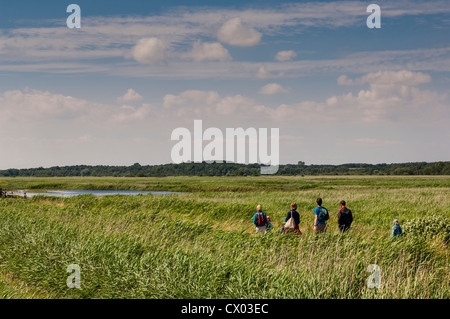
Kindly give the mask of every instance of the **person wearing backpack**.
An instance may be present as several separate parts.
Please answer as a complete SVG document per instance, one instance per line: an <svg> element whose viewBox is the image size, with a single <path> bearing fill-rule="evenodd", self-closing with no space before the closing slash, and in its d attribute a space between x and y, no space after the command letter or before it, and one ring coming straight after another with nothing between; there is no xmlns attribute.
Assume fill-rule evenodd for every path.
<svg viewBox="0 0 450 319"><path fill-rule="evenodd" d="M340 205L341 207L338 212L338 227L340 232L342 233L349 229L351 224L353 221L353 219L351 210L346 207L346 203L345 200L341 200Z"/></svg>
<svg viewBox="0 0 450 319"><path fill-rule="evenodd" d="M326 232L327 228L327 226L326 222L329 218L329 214L328 210L324 207L322 207L322 198L317 198L316 202L317 206L314 211L315 216L314 225L314 233L316 234L324 232Z"/></svg>
<svg viewBox="0 0 450 319"><path fill-rule="evenodd" d="M257 205L257 212L254 214L253 219L253 223L255 224L256 230L257 233L264 232L266 231L268 223L267 217L265 213L263 212L262 211L262 207L261 205Z"/></svg>
<svg viewBox="0 0 450 319"><path fill-rule="evenodd" d="M283 225L283 229L285 233L293 232L296 234L300 235L302 234L299 228L300 219L300 215L299 214L296 210L297 208L297 204L292 202L291 206L291 210L287 213L287 216L285 220L286 222L284 226Z"/></svg>
<svg viewBox="0 0 450 319"><path fill-rule="evenodd" d="M402 236L402 230L397 219L395 219L393 223L394 224L391 230L391 237L395 237L400 236L398 237Z"/></svg>

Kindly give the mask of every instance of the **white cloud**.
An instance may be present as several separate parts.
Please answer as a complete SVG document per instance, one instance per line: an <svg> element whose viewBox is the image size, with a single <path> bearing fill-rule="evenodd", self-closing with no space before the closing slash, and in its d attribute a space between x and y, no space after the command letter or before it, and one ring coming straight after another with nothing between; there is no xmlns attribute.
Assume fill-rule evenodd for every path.
<svg viewBox="0 0 450 319"><path fill-rule="evenodd" d="M345 75L342 75L338 77L337 82L340 85L353 85L354 81L350 79Z"/></svg>
<svg viewBox="0 0 450 319"><path fill-rule="evenodd" d="M139 94L134 90L130 88L123 96L117 98L117 101L120 103L129 103L138 101L142 100L142 96Z"/></svg>
<svg viewBox="0 0 450 319"><path fill-rule="evenodd" d="M220 100L216 105L216 110L217 114L222 115L243 116L246 112L251 111L254 107L254 100L241 95L236 95L234 96L228 96Z"/></svg>
<svg viewBox="0 0 450 319"><path fill-rule="evenodd" d="M192 51L183 55L184 57L191 58L198 62L206 60L212 61L216 60L217 61L228 61L232 59L227 49L224 48L221 44L217 42L211 43L203 43L199 41L195 41Z"/></svg>
<svg viewBox="0 0 450 319"><path fill-rule="evenodd" d="M287 93L288 91L279 84L275 83L269 83L261 88L259 91L260 94L270 95L282 93Z"/></svg>
<svg viewBox="0 0 450 319"><path fill-rule="evenodd" d="M282 63L278 62L257 62L247 61L211 62L207 68L199 69L198 65L191 63L184 63L172 62L170 66L162 70L155 68L143 68L138 66L116 65L109 73L114 75L161 78L199 78L207 79L211 78L246 79L257 77L263 79L275 77L289 78L348 73L347 76L379 72L380 68L394 72L405 70L427 72L450 72L450 48L430 49L366 52L352 53L347 56L335 59L303 60L286 61ZM61 69L49 68L52 72L62 70L72 72L78 72L75 68L69 70L61 63ZM12 71L14 68L0 64L0 70ZM21 72L30 70L30 66L20 68ZM349 84L358 84L351 79L347 78ZM83 67L84 71L89 72L89 68ZM40 69L45 70L45 67Z"/></svg>
<svg viewBox="0 0 450 319"><path fill-rule="evenodd" d="M187 90L177 95L171 94L165 95L163 103L164 108L173 116L179 118L197 118L208 119L212 121L217 121L223 125L225 116L229 116L230 123L236 123L236 117L237 115L240 119L250 117L258 110L253 99L247 97L240 94L221 97L218 93L213 91Z"/></svg>
<svg viewBox="0 0 450 319"><path fill-rule="evenodd" d="M111 105L96 103L86 100L60 94L55 94L47 91L43 91L27 89L23 91L19 90L7 91L0 95L0 104L2 108L2 116L0 119L1 128L14 131L24 131L31 130L36 127L42 127L44 132L52 129L55 133L60 134L62 129L66 132L70 132L70 125L80 125L80 128L89 126L96 127L106 125L110 121L115 122L119 121L126 122L130 122L134 120L141 120L148 116L154 107L148 104L144 104L140 107L136 107L128 105L124 105L119 108Z"/></svg>
<svg viewBox="0 0 450 319"><path fill-rule="evenodd" d="M407 70L402 70L398 71L384 71L372 72L354 80L350 79L345 75L339 76L337 81L339 85L360 85L366 83L373 85L403 85L412 86L420 84L427 83L431 81L431 77L427 74L420 72L415 72Z"/></svg>
<svg viewBox="0 0 450 319"><path fill-rule="evenodd" d="M76 118L93 116L99 112L103 112L107 106L102 104L94 103L90 103L87 101L69 96L65 96L61 94L53 94L47 91L31 90L28 89L23 91L19 90L7 91L0 95L0 104L2 107L2 116L0 120L6 123L13 123L16 121L27 120L36 121L57 119L62 120L70 120Z"/></svg>
<svg viewBox="0 0 450 319"><path fill-rule="evenodd" d="M360 90L355 93L351 92L341 95L330 96L323 101L303 101L292 104L282 104L276 107L261 106L257 108L260 117L265 115L277 121L293 122L300 121L306 126L318 119L323 123L331 124L342 122L355 126L360 125L389 125L389 123L397 123L421 126L445 127L448 123L448 102L446 102L446 95L431 91L418 88L414 86L431 81L429 75L418 72L411 72L402 70L397 72L385 71L369 73L360 78L366 82L370 80L369 88ZM341 78L341 82L349 79ZM385 78L389 83L385 84Z"/></svg>
<svg viewBox="0 0 450 319"><path fill-rule="evenodd" d="M275 59L279 61L289 61L296 57L298 55L292 50L288 50L286 51L280 51L276 54Z"/></svg>
<svg viewBox="0 0 450 319"><path fill-rule="evenodd" d="M211 105L219 100L219 95L217 92L213 91L189 90L187 90L178 95L168 94L164 96L163 103L164 108L170 108L178 106L182 106L188 103L202 104Z"/></svg>
<svg viewBox="0 0 450 319"><path fill-rule="evenodd" d="M433 112L440 113L442 108L444 108L443 103L444 96L431 91L423 90L416 88L417 85L427 83L431 81L431 77L427 74L405 70L397 71L382 71L372 72L353 80L342 74L338 79L338 84L343 85L358 85L369 84L369 89L362 89L356 95L351 92L344 95L330 97L325 101L328 106L338 110L353 110L354 115L348 114L349 118L359 118L360 121L367 123L377 123L387 121L400 121L404 122L412 120L418 123L423 119L432 117Z"/></svg>
<svg viewBox="0 0 450 319"><path fill-rule="evenodd" d="M148 64L149 63L162 63L166 62L167 58L167 50L166 46L163 41L155 37L150 38L146 38L140 39L137 43L133 48L131 53L134 59L140 63Z"/></svg>
<svg viewBox="0 0 450 319"><path fill-rule="evenodd" d="M146 104L140 106L132 106L127 103L140 100L140 95L130 88L120 100L126 104L120 107L90 102L82 99L37 90L7 91L0 95L0 103L2 110L0 121L1 126L20 130L46 126L49 122L58 123L58 129L66 126L62 123L77 121L82 125L89 122L94 126L109 122L129 122L146 120L151 116L159 120L173 117L186 118L198 117L222 122L224 114L232 119L250 119L263 121L299 121L307 125L318 118L327 123L345 122L354 124L369 123L387 123L398 122L440 126L448 124L448 106L445 99L445 95L415 87L417 85L431 81L431 76L420 72L407 72L403 70L396 72L378 72L368 73L360 78L370 82L368 88L340 95L330 96L322 101L302 101L291 104L281 104L277 106L258 105L253 99L241 94L231 95L221 97L217 91L187 90L177 94L166 94L159 107ZM261 94L283 93L287 90L277 83L270 83L259 89ZM384 78L390 79L389 85L384 84Z"/></svg>
<svg viewBox="0 0 450 319"><path fill-rule="evenodd" d="M206 78L218 77L225 78L250 78L255 76L251 70L257 69L261 62L229 62L232 66L226 65L221 61L209 65L208 70L201 70L193 63L178 61L179 54L194 41L215 36L212 30L219 29L222 17L238 16L244 21L265 34L276 33L277 27L291 35L298 25L312 26L318 25L326 20L325 27L342 25L342 23L352 24L348 17L356 17L359 22L361 15L352 3L339 4L333 3L310 3L289 6L276 9L235 11L214 9L200 10L193 13L186 13L180 10L165 15L145 17L85 17L84 27L67 38L67 28L56 27L36 28L22 28L6 30L0 34L0 70L11 72L39 72L71 74L77 73L102 73L106 75L163 78L197 77ZM322 60L306 60L265 63L272 73L286 77L300 77L313 74L341 72L348 75L375 72L381 68L396 71L407 69L413 71L435 71L442 72L450 70L449 47L434 48L409 50L390 50L371 52L356 52L341 58ZM166 53L162 52L162 62L149 69L128 61L121 61L124 56L133 58L133 51L140 39L146 38L150 34L163 41L166 46ZM414 8L415 14L429 14L437 10L438 4L418 4ZM390 3L391 16L399 16L409 14L400 4ZM163 70L155 69L169 60L177 66ZM136 53L138 58L146 64L146 55ZM339 6L341 16L336 14L332 6ZM98 64L98 59L109 59Z"/></svg>
<svg viewBox="0 0 450 319"><path fill-rule="evenodd" d="M118 59L135 54L136 60L143 63L167 62L164 50L157 50L161 54L145 52L146 45L137 46L138 41L151 35L163 42L170 51L169 59L180 49L196 40L219 35L214 30L220 29L225 43L240 45L254 45L261 42L261 33L271 36L299 34L309 27L319 26L329 28L334 28L342 26L361 26L361 16L365 16L364 6L355 5L354 1L336 2L316 2L278 4L263 8L238 8L196 7L194 11L179 7L174 7L162 14L150 16L135 16L83 17L83 27L67 36L67 28L61 27L61 23L53 21L44 21L51 26L43 27L17 28L5 29L0 35L0 69L21 72L35 71L54 73L96 72L100 68L111 73L133 71L127 63L118 63ZM426 49L430 51L446 51L439 55L417 56L415 52L424 50L362 52L360 57L356 55L341 60L313 61L279 66L279 68L290 67L286 69L287 76L303 74L308 71L316 72L318 68L341 72L350 72L354 69L354 73L369 72L379 69L379 65L394 70L405 69L445 71L449 70L448 48L442 47L438 49ZM405 0L383 4L383 17L389 18L410 15L444 14L450 12L450 8L445 1L414 2L413 7ZM86 64L82 69L65 67L69 63L82 61ZM115 61L96 64L96 60L107 58ZM443 17L436 15L437 21L442 21ZM173 72L172 77L179 73ZM223 18L236 17L227 20ZM270 68L275 72L276 68Z"/></svg>
<svg viewBox="0 0 450 319"><path fill-rule="evenodd" d="M429 75L419 72L411 74L403 70L391 73L377 72L369 73L361 77L367 81L372 81L367 89L362 89L355 92L350 91L346 94L330 96L321 101L301 101L291 104L281 104L277 106L259 105L253 99L240 94L221 97L217 92L211 91L190 90L182 92L178 95L168 94L164 97L164 108L170 112L170 116L191 118L198 117L212 121L217 121L222 124L225 119L236 119L254 121L266 126L273 122L286 123L295 123L305 127L310 126L319 119L323 123L332 126L337 123L346 123L351 126L370 125L389 125L393 123L398 123L423 126L428 124L442 127L448 123L448 117L444 116L448 110L445 100L445 94L439 94L435 92L417 88L413 85L430 81ZM258 91L262 94L268 94L285 93L287 90L277 83L269 83ZM389 85L379 84L386 77L392 80Z"/></svg>
<svg viewBox="0 0 450 319"><path fill-rule="evenodd" d="M253 46L259 44L262 36L262 34L256 30L243 25L241 18L232 18L224 23L218 31L217 36L220 41L231 45L238 46Z"/></svg>
<svg viewBox="0 0 450 319"><path fill-rule="evenodd" d="M265 66L259 66L257 73L257 77L261 79L264 79L270 77L271 75L270 73Z"/></svg>
<svg viewBox="0 0 450 319"><path fill-rule="evenodd" d="M141 121L147 118L155 108L155 107L150 104L144 104L140 107L135 107L127 105L123 105L119 110L111 115L111 122L127 123L125 122Z"/></svg>
<svg viewBox="0 0 450 319"><path fill-rule="evenodd" d="M402 70L400 71L381 71L374 73L370 73L366 75L361 78L363 83L377 84L388 85L405 85L412 86L424 83L427 83L431 81L431 77L427 74L419 72L414 72L406 70Z"/></svg>
<svg viewBox="0 0 450 319"><path fill-rule="evenodd" d="M368 87L319 101L301 101L292 104L260 105L253 99L243 94L233 94L221 96L216 91L189 90L174 94L167 94L159 104L125 105L120 106L100 104L74 97L37 90L14 90L0 93L0 104L2 112L0 119L0 140L4 141L2 151L9 156L0 159L1 169L14 166L29 167L85 163L100 164L131 164L137 161L141 162L150 161L154 164L170 161L170 149L173 144L167 143L171 130L177 127L192 128L192 119L202 119L205 127L280 128L280 158L282 162L295 162L299 160L316 163L318 146L328 149L327 155L319 161L370 161L374 162L393 161L393 155L385 154L400 148L398 161L416 160L415 154L433 154L429 158L438 160L448 155L448 150L439 146L445 145L449 123L448 113L449 107L438 93L414 87L431 80L427 74L419 72L409 74L400 70L387 75L382 72L370 72L359 78L369 82ZM389 90L383 84L386 76L392 79ZM345 155L338 151L347 146ZM320 130L316 130L318 122L321 126Z"/></svg>
<svg viewBox="0 0 450 319"><path fill-rule="evenodd" d="M380 71L367 74L355 80L348 79L345 75L338 78L338 83L343 85L360 84L369 83L370 89L366 90L361 90L354 96L351 92L345 95L330 97L326 102L329 107L340 108L346 107L355 110L355 114L359 114L359 118L364 122L371 123L386 120L396 120L414 117L418 120L421 114L426 117L432 110L442 104L443 97L437 93L419 89L414 86L430 82L432 78L427 74L403 70L398 71Z"/></svg>
<svg viewBox="0 0 450 319"><path fill-rule="evenodd" d="M19 167L32 167L53 165L100 164L122 164L130 165L138 160L132 158L138 156L140 161L159 158L162 162L168 161L162 159L161 152L153 151L156 144L160 151L164 146L159 144L158 137L167 125L158 109L154 105L144 104L139 107L124 105L120 107L113 105L101 104L70 96L43 91L27 89L7 91L0 94L0 103L2 114L0 118L0 140L9 142L2 147L2 154L8 154L7 158L0 158L0 168ZM133 141L137 137L148 137L154 145L149 142L145 148L140 145L135 145Z"/></svg>

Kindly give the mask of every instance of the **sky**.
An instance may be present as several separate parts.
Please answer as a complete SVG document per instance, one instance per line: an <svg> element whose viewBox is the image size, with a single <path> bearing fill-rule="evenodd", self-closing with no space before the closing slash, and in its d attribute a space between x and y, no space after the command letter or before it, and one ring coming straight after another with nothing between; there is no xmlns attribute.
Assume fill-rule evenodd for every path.
<svg viewBox="0 0 450 319"><path fill-rule="evenodd" d="M226 128L279 128L279 160L281 164L303 162L310 164L429 162L450 160L450 1L275 1L165 1L57 0L41 1L0 1L0 169L82 165L151 165L172 163L171 151L178 142L171 139L172 132L179 127L194 131L194 120L202 120L203 129L214 127L225 133ZM73 3L81 7L81 28L68 28L66 8ZM381 7L381 28L368 28L366 21L370 14L365 10L373 2Z"/></svg>

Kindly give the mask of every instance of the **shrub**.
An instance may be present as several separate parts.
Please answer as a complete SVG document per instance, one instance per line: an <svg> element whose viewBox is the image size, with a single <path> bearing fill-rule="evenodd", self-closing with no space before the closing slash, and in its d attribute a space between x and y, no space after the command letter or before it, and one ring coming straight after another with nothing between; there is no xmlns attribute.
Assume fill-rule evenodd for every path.
<svg viewBox="0 0 450 319"><path fill-rule="evenodd" d="M437 238L442 239L446 243L450 243L450 219L444 216L427 216L424 217L413 219L404 224L404 231L408 236L424 238L428 239Z"/></svg>

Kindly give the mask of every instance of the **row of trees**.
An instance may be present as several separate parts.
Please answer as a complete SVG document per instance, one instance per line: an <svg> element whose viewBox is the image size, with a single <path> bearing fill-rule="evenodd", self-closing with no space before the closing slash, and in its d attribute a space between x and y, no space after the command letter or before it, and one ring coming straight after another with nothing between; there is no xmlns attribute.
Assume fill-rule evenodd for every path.
<svg viewBox="0 0 450 319"><path fill-rule="evenodd" d="M175 164L153 165L141 166L138 162L130 166L91 166L83 165L43 168L43 167L27 169L14 169L0 170L0 176L5 177L17 176L23 177L34 176L38 177L67 176L95 176L136 177L159 176L260 176L260 164L208 163L204 162L202 163L189 163ZM353 164L331 165L307 165L303 162L298 162L298 164L292 164L280 165L276 175L450 175L450 161L429 163L425 162L390 164Z"/></svg>

